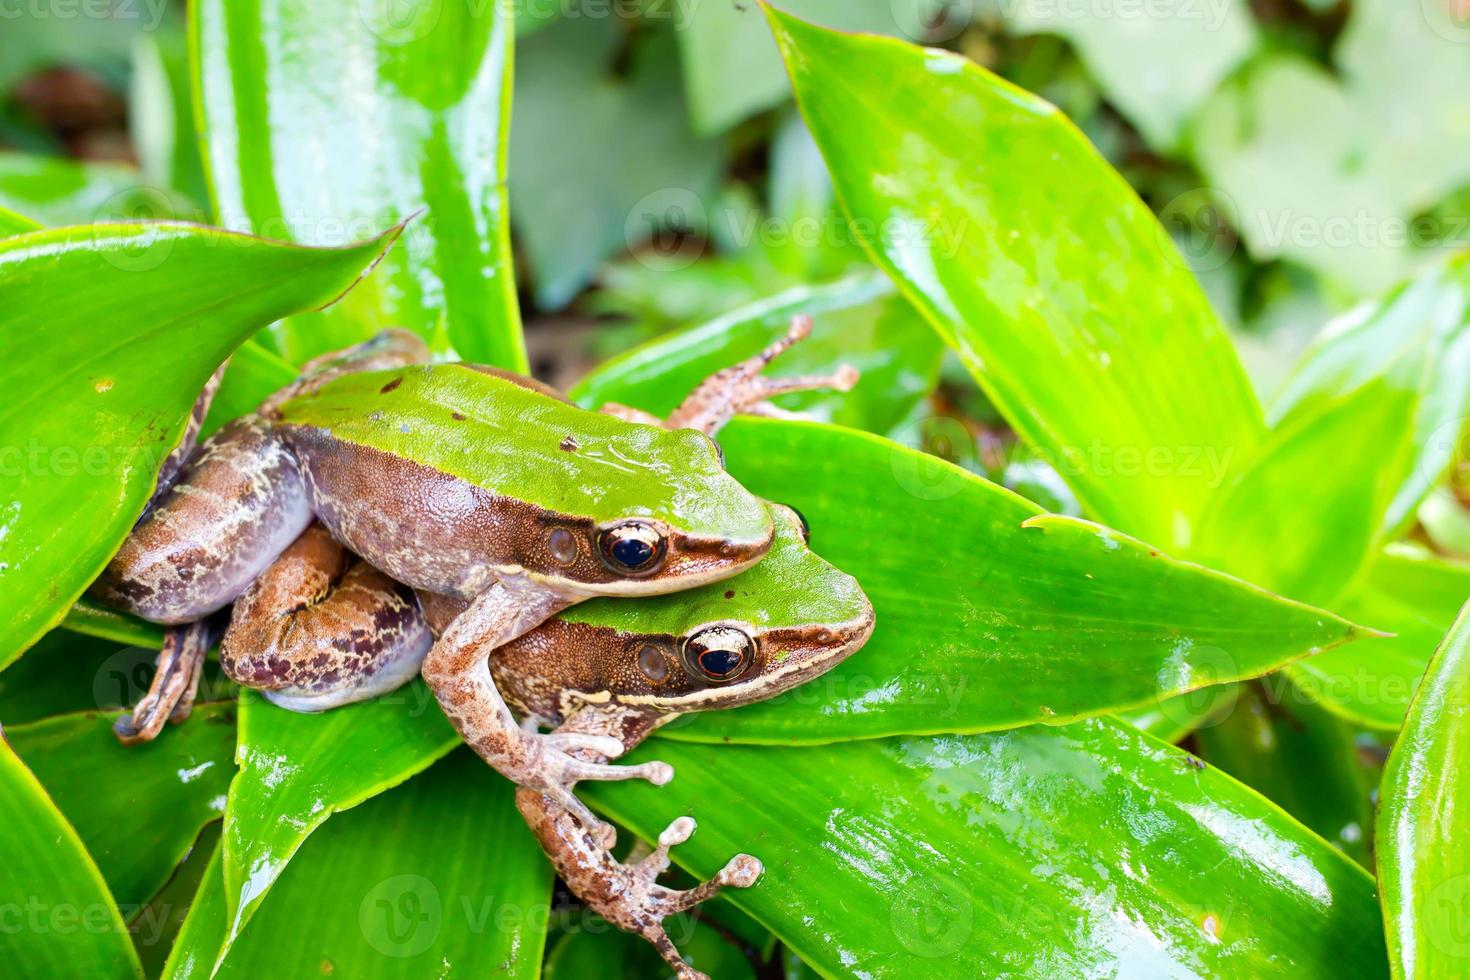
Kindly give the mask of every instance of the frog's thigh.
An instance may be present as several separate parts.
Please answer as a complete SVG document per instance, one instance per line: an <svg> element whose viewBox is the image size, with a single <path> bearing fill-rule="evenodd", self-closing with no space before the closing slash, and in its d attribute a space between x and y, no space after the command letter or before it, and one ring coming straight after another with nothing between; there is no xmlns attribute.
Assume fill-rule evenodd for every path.
<svg viewBox="0 0 1470 980"><path fill-rule="evenodd" d="M411 590L357 558L333 540L323 527L315 523L296 540L236 602L231 624L221 644L221 664L228 675L242 685L262 690L270 701L292 710L319 711L393 691L416 676L433 640Z"/></svg>
<svg viewBox="0 0 1470 980"><path fill-rule="evenodd" d="M297 462L259 416L247 416L233 421L199 446L174 483L143 516L93 587L92 593L108 603L155 622L170 624L192 623L228 605L312 521L306 490Z"/></svg>

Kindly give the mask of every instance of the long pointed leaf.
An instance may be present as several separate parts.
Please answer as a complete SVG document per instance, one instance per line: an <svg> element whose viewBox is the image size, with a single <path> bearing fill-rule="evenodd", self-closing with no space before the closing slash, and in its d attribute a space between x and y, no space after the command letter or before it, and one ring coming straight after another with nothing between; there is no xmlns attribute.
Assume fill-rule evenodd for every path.
<svg viewBox="0 0 1470 980"><path fill-rule="evenodd" d="M334 244L424 210L373 282L332 312L288 321L273 331L283 355L293 362L359 341L387 326L406 327L435 342L442 330L461 357L523 371L526 367L511 259L504 185L513 35L509 4L460 0L406 6L343 0L207 0L190 6L192 47L209 171L217 212L225 225L313 244Z"/></svg>
<svg viewBox="0 0 1470 980"><path fill-rule="evenodd" d="M43 231L0 240L0 381L11 394L0 407L0 461L18 490L0 502L0 668L58 621L115 550L144 506L164 457L178 441L192 405L209 374L253 331L282 315L327 304L344 293L397 236L396 229L369 242L340 249L310 249L190 225L172 224L113 224Z"/></svg>
<svg viewBox="0 0 1470 980"><path fill-rule="evenodd" d="M697 746L656 740L633 757L672 762L676 777L665 787L631 783L599 784L585 791L599 806L649 840L680 814L693 814L700 828L673 856L697 875L708 876L738 851L757 855L767 870L756 886L730 895L825 975L907 978L970 976L1336 976L1346 963L1365 977L1381 972L1384 954L1372 879L1360 868L1258 796L1218 772L1197 769L1191 757L1111 720L1099 719L1058 729L1041 726L994 735L855 742L816 748Z"/></svg>
<svg viewBox="0 0 1470 980"><path fill-rule="evenodd" d="M1188 543L1192 521L1232 460L1248 451L1262 434L1260 412L1227 335L1189 269L1146 206L1078 131L1051 106L957 56L886 39L828 32L768 7L768 14L794 83L797 100L822 151L840 200L871 254L956 351L1017 431L1053 461L1092 517L1169 548Z"/></svg>
<svg viewBox="0 0 1470 980"><path fill-rule="evenodd" d="M1470 622L1469 604L1448 632L1426 673L1384 772L1378 827L1378 862L1391 962L1396 978L1427 978L1463 975L1470 947L1465 928L1465 914L1470 893L1470 848L1463 819L1470 804Z"/></svg>

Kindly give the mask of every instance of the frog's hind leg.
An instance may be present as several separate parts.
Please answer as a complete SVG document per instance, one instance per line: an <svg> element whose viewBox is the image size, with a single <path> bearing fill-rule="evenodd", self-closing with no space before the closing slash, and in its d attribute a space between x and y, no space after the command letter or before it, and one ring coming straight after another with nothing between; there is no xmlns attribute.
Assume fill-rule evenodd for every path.
<svg viewBox="0 0 1470 980"><path fill-rule="evenodd" d="M153 740L168 720L181 722L189 716L197 692L205 657L218 632L207 619L168 630L156 661L156 669L149 689L130 714L120 717L114 724L114 732L123 744L132 745Z"/></svg>
<svg viewBox="0 0 1470 980"><path fill-rule="evenodd" d="M221 662L225 673L240 684L261 690L272 703L296 711L318 711L384 694L401 686L416 676L432 642L428 627L412 592L342 548L320 524L313 524L279 556L236 602L231 624L221 643Z"/></svg>
<svg viewBox="0 0 1470 980"><path fill-rule="evenodd" d="M738 413L790 416L767 401L779 395L817 389L851 390L858 380L858 372L850 366L843 366L831 374L791 377L764 377L760 373L781 354L810 334L812 323L810 316L797 316L792 319L788 332L755 356L712 375L694 389L663 424L668 428L694 428L713 436ZM629 411L618 406L608 406L616 415Z"/></svg>

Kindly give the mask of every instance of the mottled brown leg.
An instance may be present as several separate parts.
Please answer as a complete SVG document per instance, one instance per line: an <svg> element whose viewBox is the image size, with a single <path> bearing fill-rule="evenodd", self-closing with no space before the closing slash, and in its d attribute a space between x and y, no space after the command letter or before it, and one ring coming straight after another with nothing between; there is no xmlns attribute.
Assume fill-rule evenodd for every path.
<svg viewBox="0 0 1470 980"><path fill-rule="evenodd" d="M794 316L787 334L757 355L714 374L701 383L662 424L669 429L694 428L713 436L737 414L744 412L771 414L778 409L768 404L768 399L782 394L826 388L847 392L857 383L859 373L851 366L843 366L831 375L773 378L762 377L760 372L782 353L809 335L812 323L809 316ZM623 406L609 406L614 414L622 415L630 410Z"/></svg>
<svg viewBox="0 0 1470 980"><path fill-rule="evenodd" d="M486 590L449 624L424 661L422 674L451 723L470 746L495 769L515 783L550 795L562 806L595 824L590 812L570 791L579 780L609 780L644 778L661 785L672 777L672 769L661 762L628 767L581 760L569 753L584 748L615 759L622 751L622 743L608 736L573 733L538 734L522 728L494 683L487 659L492 651L535 627L567 607L572 601L547 587L522 577L507 577Z"/></svg>
<svg viewBox="0 0 1470 980"><path fill-rule="evenodd" d="M616 835L610 825L572 812L547 795L522 787L516 794L517 806L562 878L575 895L606 920L649 941L682 980L708 980L683 961L664 929L665 918L696 906L726 887L750 887L764 870L759 860L749 855L736 855L715 877L688 890L675 890L657 884L657 878L669 867L669 848L689 839L697 826L690 816L679 817L659 836L657 846L648 852L643 844L636 845L626 862L618 862L612 853ZM601 711L580 713L559 729L558 733L608 733L630 748L667 717ZM577 754L586 761L600 761L590 750L580 750Z"/></svg>
<svg viewBox="0 0 1470 980"><path fill-rule="evenodd" d="M294 711L317 711L374 697L398 688L416 676L433 640L412 592L345 550L320 524L313 524L274 561L236 602L230 625L221 643L221 663L226 674L241 685L261 690L270 701Z"/></svg>
<svg viewBox="0 0 1470 980"><path fill-rule="evenodd" d="M308 362L297 380L269 397L261 406L260 412L268 417L273 416L280 405L292 398L315 391L331 381L348 374L391 369L429 361L431 353L424 341L417 335L404 329L390 328L355 346L322 355Z"/></svg>
<svg viewBox="0 0 1470 980"><path fill-rule="evenodd" d="M181 721L188 717L198 686L198 681L205 656L212 642L213 631L206 622L200 621L168 630L156 661L156 670L149 689L130 714L119 718L114 724L114 732L122 743L129 745L152 741L168 720Z"/></svg>

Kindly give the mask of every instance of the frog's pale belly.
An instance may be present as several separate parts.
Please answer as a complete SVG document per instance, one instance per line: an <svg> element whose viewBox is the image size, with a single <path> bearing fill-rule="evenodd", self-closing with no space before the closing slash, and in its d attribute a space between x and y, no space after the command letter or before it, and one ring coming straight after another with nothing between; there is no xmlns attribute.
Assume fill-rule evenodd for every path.
<svg viewBox="0 0 1470 980"><path fill-rule="evenodd" d="M282 426L282 436L300 462L313 510L335 537L374 566L411 587L469 599L479 594L504 573L524 569L532 573L592 583L612 578L596 555L592 521L552 513L401 457L337 439L315 426ZM568 555L565 535L558 539L563 548L554 558L547 543L552 530L570 531L576 554Z"/></svg>

